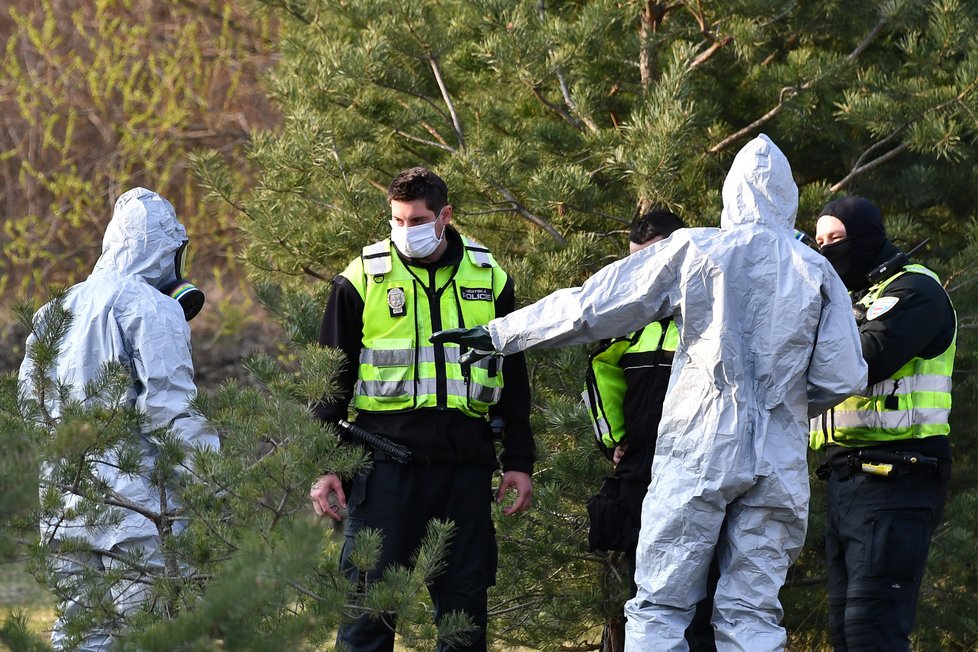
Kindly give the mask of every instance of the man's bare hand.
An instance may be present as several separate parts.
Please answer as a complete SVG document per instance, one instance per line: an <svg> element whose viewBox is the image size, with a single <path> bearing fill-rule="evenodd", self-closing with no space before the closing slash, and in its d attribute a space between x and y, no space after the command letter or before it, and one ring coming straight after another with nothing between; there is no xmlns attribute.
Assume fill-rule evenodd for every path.
<svg viewBox="0 0 978 652"><path fill-rule="evenodd" d="M339 508L346 509L346 499L341 480L338 475L331 473L322 476L313 484L309 494L316 514L321 517L326 516L336 521L340 521L342 517L339 512Z"/></svg>
<svg viewBox="0 0 978 652"><path fill-rule="evenodd" d="M620 444L614 449L613 458L612 460L614 465L618 465L623 457L627 449L627 444L625 443Z"/></svg>
<svg viewBox="0 0 978 652"><path fill-rule="evenodd" d="M518 471L506 471L503 476L502 481L496 493L496 502L501 503L506 497L507 492L512 489L516 491L516 497L512 505L504 508L503 513L508 516L524 511L531 506L532 498L532 484L530 476L526 473Z"/></svg>

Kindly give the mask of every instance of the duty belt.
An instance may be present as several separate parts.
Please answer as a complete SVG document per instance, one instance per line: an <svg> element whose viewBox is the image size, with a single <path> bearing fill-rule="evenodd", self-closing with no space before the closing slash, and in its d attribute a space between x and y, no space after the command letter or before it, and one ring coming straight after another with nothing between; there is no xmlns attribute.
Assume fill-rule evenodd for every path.
<svg viewBox="0 0 978 652"><path fill-rule="evenodd" d="M882 477L888 477L906 472L930 471L938 472L940 467L939 460L934 457L921 455L913 452L868 450L856 450L844 455L835 456L818 467L815 474L819 479L826 480L832 475L839 480L847 480L858 473L862 473Z"/></svg>

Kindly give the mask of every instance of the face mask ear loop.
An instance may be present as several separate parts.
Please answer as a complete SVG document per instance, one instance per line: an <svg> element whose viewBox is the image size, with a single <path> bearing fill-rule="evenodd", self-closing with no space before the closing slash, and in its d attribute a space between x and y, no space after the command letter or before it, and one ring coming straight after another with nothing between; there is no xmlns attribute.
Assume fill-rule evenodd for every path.
<svg viewBox="0 0 978 652"><path fill-rule="evenodd" d="M440 244L444 240L447 227L447 224L443 224L443 227L441 236L437 238L437 243ZM440 219L443 212L444 208L437 214L435 222L436 222Z"/></svg>

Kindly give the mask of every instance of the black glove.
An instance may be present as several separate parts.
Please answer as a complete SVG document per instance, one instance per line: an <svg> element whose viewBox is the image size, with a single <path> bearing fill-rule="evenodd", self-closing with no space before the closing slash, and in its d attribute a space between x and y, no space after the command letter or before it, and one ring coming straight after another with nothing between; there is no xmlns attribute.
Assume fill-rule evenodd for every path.
<svg viewBox="0 0 978 652"><path fill-rule="evenodd" d="M470 364L491 355L498 355L494 348L491 336L485 326L477 326L472 328L463 328L449 329L436 332L429 338L432 343L451 342L463 345L471 349L459 359L459 364Z"/></svg>

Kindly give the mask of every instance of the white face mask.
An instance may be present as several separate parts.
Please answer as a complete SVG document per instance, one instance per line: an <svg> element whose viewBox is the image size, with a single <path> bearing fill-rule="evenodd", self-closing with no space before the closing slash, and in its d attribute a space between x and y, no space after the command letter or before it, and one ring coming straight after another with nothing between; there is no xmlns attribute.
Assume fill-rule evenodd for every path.
<svg viewBox="0 0 978 652"><path fill-rule="evenodd" d="M391 239L399 251L407 257L417 259L429 257L437 248L444 236L444 226L441 237L437 236L435 228L436 221L409 227L401 226L391 219Z"/></svg>

